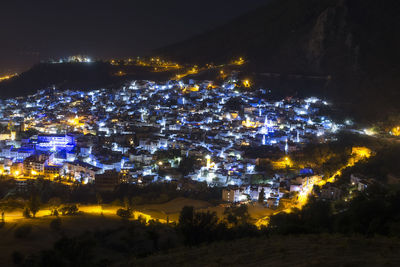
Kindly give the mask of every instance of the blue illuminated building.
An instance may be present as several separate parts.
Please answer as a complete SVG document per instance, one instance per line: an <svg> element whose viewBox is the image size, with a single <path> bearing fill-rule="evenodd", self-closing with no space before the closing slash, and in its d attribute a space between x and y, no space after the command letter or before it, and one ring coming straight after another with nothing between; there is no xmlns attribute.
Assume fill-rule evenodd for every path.
<svg viewBox="0 0 400 267"><path fill-rule="evenodd" d="M312 169L310 168L304 168L300 170L300 175L313 175L314 173Z"/></svg>
<svg viewBox="0 0 400 267"><path fill-rule="evenodd" d="M75 141L73 137L68 135L39 135L37 140L36 149L37 151L48 152L56 152L63 151L70 152L74 149L76 145Z"/></svg>

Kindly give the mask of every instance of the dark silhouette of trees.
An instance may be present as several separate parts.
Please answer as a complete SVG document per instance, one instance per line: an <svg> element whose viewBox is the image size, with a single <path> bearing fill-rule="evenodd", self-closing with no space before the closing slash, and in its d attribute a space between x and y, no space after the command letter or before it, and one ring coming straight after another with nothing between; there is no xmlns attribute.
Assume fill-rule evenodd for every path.
<svg viewBox="0 0 400 267"><path fill-rule="evenodd" d="M179 165L178 169L184 176L188 174L193 171L194 171L196 162L195 158L191 157L186 157L182 159Z"/></svg>
<svg viewBox="0 0 400 267"><path fill-rule="evenodd" d="M195 212L193 207L185 206L182 210L179 219L178 229L180 230L184 237L184 243L190 246L197 245L205 241L210 242L213 238L213 233L217 227L218 219L215 212Z"/></svg>
<svg viewBox="0 0 400 267"><path fill-rule="evenodd" d="M27 204L27 207L34 218L35 218L36 213L39 211L41 203L39 195L32 195L29 200Z"/></svg>
<svg viewBox="0 0 400 267"><path fill-rule="evenodd" d="M334 202L318 199L311 197L308 203L300 210L295 210L290 213L281 213L271 216L268 228L271 232L279 234L296 234L325 233L360 234L370 236L378 234L383 235L400 236L400 209L398 205L400 198L400 190L393 188L388 188L383 185L377 184L372 184L363 192L354 193L353 198L349 201L338 201Z"/></svg>
<svg viewBox="0 0 400 267"><path fill-rule="evenodd" d="M116 215L122 218L122 219L126 219L126 220L132 217L132 212L129 208L125 209L121 208L117 210Z"/></svg>
<svg viewBox="0 0 400 267"><path fill-rule="evenodd" d="M59 210L63 216L76 215L78 215L79 211L78 207L76 207L78 206L74 204L72 205L68 205L64 206L61 208Z"/></svg>
<svg viewBox="0 0 400 267"><path fill-rule="evenodd" d="M237 226L241 224L248 224L250 220L250 216L246 205L242 205L238 206L228 207L224 210L225 219L226 219L228 223L232 224L235 226Z"/></svg>
<svg viewBox="0 0 400 267"><path fill-rule="evenodd" d="M25 207L27 208L24 208L23 212L23 216L26 218L31 218L31 214L29 208Z"/></svg>
<svg viewBox="0 0 400 267"><path fill-rule="evenodd" d="M265 193L264 188L262 188L259 194L258 200L258 204L259 203L263 204L265 200Z"/></svg>
<svg viewBox="0 0 400 267"><path fill-rule="evenodd" d="M261 235L263 232L257 229L257 227L249 223L250 218L246 206L240 206L227 209L227 219L230 225L230 226L223 220L219 220L215 212L195 212L193 207L184 207L180 214L177 230L183 235L185 245L191 246L200 244L204 242L212 242L218 240L231 240L237 238L248 236L254 236Z"/></svg>
<svg viewBox="0 0 400 267"><path fill-rule="evenodd" d="M103 199L100 193L98 193L100 192L96 193L96 200L98 205L101 205L103 203Z"/></svg>

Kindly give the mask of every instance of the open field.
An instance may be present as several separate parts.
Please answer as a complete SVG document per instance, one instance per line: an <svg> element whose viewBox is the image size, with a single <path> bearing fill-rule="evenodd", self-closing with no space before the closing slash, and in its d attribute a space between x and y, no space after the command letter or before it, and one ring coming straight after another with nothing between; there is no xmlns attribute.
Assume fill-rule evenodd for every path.
<svg viewBox="0 0 400 267"><path fill-rule="evenodd" d="M193 206L195 210L204 212L208 211L212 212L216 212L218 217L223 218L225 206L222 205L214 206L206 201L196 200L185 198L178 198L162 204L139 205L134 209L144 213L150 215L154 218L166 220L168 215L169 221L178 221L180 212L184 206ZM248 211L251 217L255 220L268 216L277 211L269 209L257 203L252 204L248 205Z"/></svg>
<svg viewBox="0 0 400 267"><path fill-rule="evenodd" d="M168 202L160 204L153 204L139 205L133 209L150 215L154 218L166 220L168 215L169 221L178 221L180 212L184 206L193 206L196 210L205 209L212 207L212 205L205 201L191 199L185 198L177 198Z"/></svg>

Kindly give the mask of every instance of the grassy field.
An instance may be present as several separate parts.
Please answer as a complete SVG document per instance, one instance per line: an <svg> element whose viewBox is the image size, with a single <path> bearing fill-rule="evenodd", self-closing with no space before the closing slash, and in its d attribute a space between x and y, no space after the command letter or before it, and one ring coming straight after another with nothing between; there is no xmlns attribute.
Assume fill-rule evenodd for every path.
<svg viewBox="0 0 400 267"><path fill-rule="evenodd" d="M50 215L50 210L43 207L37 214L35 218L26 219L22 215L22 210L17 209L11 212L6 212L5 217L6 225L0 229L0 266L8 266L12 264L12 260L11 256L14 251L18 251L25 255L36 253L42 250L51 248L56 241L63 235L70 237L79 235L86 231L93 231L107 229L114 229L118 227L123 223L116 213L120 206L104 205L80 205L79 209L82 213L76 216L60 216L62 224L60 233L50 229L50 222L56 218ZM212 211L216 212L218 216L223 217L224 206L212 206L209 202L184 198L178 198L162 204L139 205L134 207L134 219L141 215L145 220L156 219L164 223L168 218L170 222L177 222L179 218L179 213L184 206L192 206L199 211ZM249 206L249 212L254 219L266 216L272 212L272 210L267 209L257 204ZM32 226L32 232L27 238L19 239L14 236L15 229L24 224L28 224Z"/></svg>
<svg viewBox="0 0 400 267"><path fill-rule="evenodd" d="M162 204L153 204L139 205L133 208L154 218L166 220L168 216L169 221L178 221L180 212L184 206L193 206L197 210L202 210L207 209L212 207L212 205L205 201L191 199L185 198L177 198Z"/></svg>
<svg viewBox="0 0 400 267"><path fill-rule="evenodd" d="M368 239L364 237L347 237L331 235L308 235L306 236L277 236L269 238L252 238L244 239L228 242L220 242L193 248L182 248L140 259L135 259L130 262L130 266L305 266L330 266L334 267L345 266L400 266L400 240L381 237L377 237Z"/></svg>

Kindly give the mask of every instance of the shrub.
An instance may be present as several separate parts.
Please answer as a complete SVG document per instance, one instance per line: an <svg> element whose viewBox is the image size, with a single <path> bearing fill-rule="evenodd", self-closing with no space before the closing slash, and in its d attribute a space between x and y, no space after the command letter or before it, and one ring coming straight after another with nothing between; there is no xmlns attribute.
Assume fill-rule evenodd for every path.
<svg viewBox="0 0 400 267"><path fill-rule="evenodd" d="M23 216L26 218L31 218L31 216L29 208L26 207L23 211Z"/></svg>
<svg viewBox="0 0 400 267"><path fill-rule="evenodd" d="M130 209L124 209L120 208L122 209L118 209L116 213L118 216L124 219L127 219L131 217L132 213Z"/></svg>
<svg viewBox="0 0 400 267"><path fill-rule="evenodd" d="M62 214L63 216L66 215L77 215L79 210L77 206L75 205L71 205L69 206L65 206L59 209L59 210Z"/></svg>

